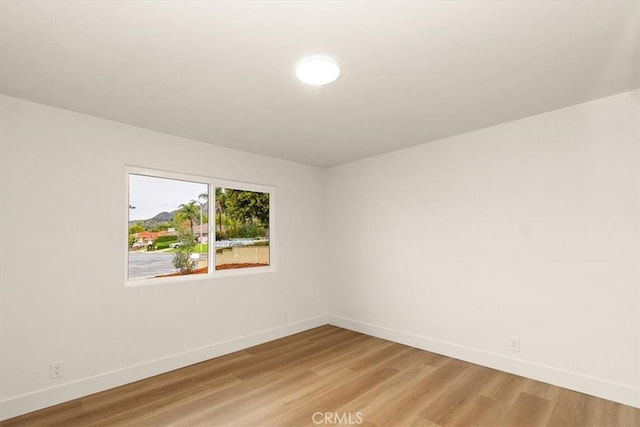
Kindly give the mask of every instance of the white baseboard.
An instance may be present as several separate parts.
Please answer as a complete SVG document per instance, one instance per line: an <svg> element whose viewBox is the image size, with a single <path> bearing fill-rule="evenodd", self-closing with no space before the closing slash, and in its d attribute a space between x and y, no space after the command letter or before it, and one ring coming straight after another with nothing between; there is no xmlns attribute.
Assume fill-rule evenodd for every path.
<svg viewBox="0 0 640 427"><path fill-rule="evenodd" d="M505 356L384 327L337 316L329 315L316 317L270 329L139 364L85 378L80 379L56 386L13 397L0 401L0 421L136 381L187 366L320 326L330 324L347 329L492 368L632 406L640 408L640 388L607 380Z"/></svg>
<svg viewBox="0 0 640 427"><path fill-rule="evenodd" d="M199 348L138 364L65 383L57 386L39 390L0 401L0 421L102 391L197 363L280 338L327 324L328 320L327 316L316 317L247 335Z"/></svg>
<svg viewBox="0 0 640 427"><path fill-rule="evenodd" d="M334 315L329 315L329 323L336 326L432 352L543 382L635 407L640 409L640 388L549 366L468 347L363 322Z"/></svg>

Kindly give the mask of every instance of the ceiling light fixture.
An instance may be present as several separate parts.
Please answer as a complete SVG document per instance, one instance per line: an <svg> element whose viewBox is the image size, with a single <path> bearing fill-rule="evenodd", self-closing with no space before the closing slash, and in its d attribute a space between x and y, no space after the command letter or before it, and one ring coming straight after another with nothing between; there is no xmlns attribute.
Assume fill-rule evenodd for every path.
<svg viewBox="0 0 640 427"><path fill-rule="evenodd" d="M296 71L297 78L305 83L312 85L324 85L334 81L340 76L340 68L334 59L326 56L318 55L302 58L297 64Z"/></svg>

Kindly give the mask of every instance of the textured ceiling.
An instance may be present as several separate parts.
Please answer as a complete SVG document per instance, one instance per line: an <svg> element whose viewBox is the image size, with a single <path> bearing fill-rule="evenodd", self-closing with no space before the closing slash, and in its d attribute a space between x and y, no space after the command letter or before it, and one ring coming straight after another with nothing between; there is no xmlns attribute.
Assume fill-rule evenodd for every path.
<svg viewBox="0 0 640 427"><path fill-rule="evenodd" d="M606 96L640 87L640 1L551 2L478 2L117 2L1 1L0 6L0 93L227 147L324 167L415 145ZM309 54L327 54L337 59L343 71L338 81L323 87L310 87L294 79L294 62Z"/></svg>

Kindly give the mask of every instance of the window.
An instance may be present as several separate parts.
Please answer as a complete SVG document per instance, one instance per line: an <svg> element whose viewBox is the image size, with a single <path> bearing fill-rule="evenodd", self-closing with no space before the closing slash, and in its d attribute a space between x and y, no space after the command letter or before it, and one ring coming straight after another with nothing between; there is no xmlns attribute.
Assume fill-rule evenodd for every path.
<svg viewBox="0 0 640 427"><path fill-rule="evenodd" d="M266 266L270 264L270 238L269 216L270 194L266 192L260 192L221 187L215 187L216 202L215 206L216 222L215 239L216 246L215 269L220 270Z"/></svg>
<svg viewBox="0 0 640 427"><path fill-rule="evenodd" d="M128 170L128 223L127 282L145 283L170 280L181 280L232 274L240 272L255 272L269 270L272 265L272 222L273 188L264 186L134 168Z"/></svg>

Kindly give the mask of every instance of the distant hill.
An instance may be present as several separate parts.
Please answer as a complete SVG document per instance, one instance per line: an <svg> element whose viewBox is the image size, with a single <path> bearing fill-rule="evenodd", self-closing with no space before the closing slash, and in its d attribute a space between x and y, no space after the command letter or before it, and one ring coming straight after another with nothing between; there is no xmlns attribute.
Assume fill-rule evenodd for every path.
<svg viewBox="0 0 640 427"><path fill-rule="evenodd" d="M145 220L137 220L129 221L129 223L141 223L142 226L148 229L154 228L164 223L173 221L174 218L179 209L177 209L171 212L161 212L157 214L153 217ZM203 214L206 215L208 211L208 203L203 204Z"/></svg>
<svg viewBox="0 0 640 427"><path fill-rule="evenodd" d="M175 216L177 212L177 210L170 212L162 212L156 215L152 218L145 220L146 223L146 221L153 222L165 222L172 221Z"/></svg>

